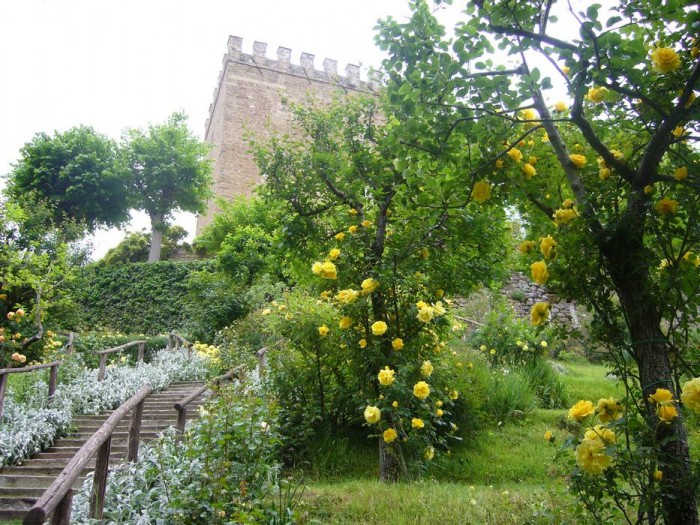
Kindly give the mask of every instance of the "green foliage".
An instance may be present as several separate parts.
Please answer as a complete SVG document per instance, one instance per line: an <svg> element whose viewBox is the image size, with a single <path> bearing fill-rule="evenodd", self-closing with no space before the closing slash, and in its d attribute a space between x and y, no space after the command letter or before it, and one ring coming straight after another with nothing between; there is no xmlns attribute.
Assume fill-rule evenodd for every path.
<svg viewBox="0 0 700 525"><path fill-rule="evenodd" d="M94 264L86 268L82 273L73 293L83 309L82 326L93 328L99 327L125 333L140 333L154 335L182 327L186 319L186 311L183 305L187 303L189 291L188 279L193 272L206 271L208 263L199 261L189 262L178 262L164 261L157 263L139 263L109 266ZM204 303L200 308L207 308Z"/></svg>
<svg viewBox="0 0 700 525"><path fill-rule="evenodd" d="M175 112L165 124L150 125L147 131L132 128L125 133L121 154L121 162L132 178L133 207L147 213L150 217L154 239L156 232L163 232L168 221L174 212L179 211L199 212L204 210L206 199L210 196L211 174L211 162L207 157L210 147L207 143L199 141L187 128L185 115ZM153 242L149 260L159 260L160 244Z"/></svg>
<svg viewBox="0 0 700 525"><path fill-rule="evenodd" d="M128 233L118 245L107 252L100 262L107 265L123 263L145 262L148 261L151 239L151 235L145 231ZM181 243L182 239L186 238L187 232L183 227L176 225L165 227L163 234L163 242L161 256L161 260L166 260L170 259L173 253L179 248L189 251L192 248L186 243Z"/></svg>
<svg viewBox="0 0 700 525"><path fill-rule="evenodd" d="M38 201L46 201L52 209L51 221L58 226L71 219L82 223L91 231L100 226L118 226L129 219L127 180L115 164L117 145L90 127L80 126L61 133L55 131L53 137L43 133L36 134L32 141L23 146L20 158L9 177L7 193L11 198L29 209Z"/></svg>

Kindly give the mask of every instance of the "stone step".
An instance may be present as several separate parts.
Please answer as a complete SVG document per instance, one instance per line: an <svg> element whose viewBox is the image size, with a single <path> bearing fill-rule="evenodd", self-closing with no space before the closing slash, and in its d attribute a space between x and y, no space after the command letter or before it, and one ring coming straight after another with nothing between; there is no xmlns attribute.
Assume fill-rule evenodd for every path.
<svg viewBox="0 0 700 525"><path fill-rule="evenodd" d="M6 475L0 476L0 491L4 491L4 487L26 487L43 489L42 493L49 487L54 480L56 476L28 475ZM84 474L79 477L73 485L73 489L78 489L82 484L89 471L85 471Z"/></svg>

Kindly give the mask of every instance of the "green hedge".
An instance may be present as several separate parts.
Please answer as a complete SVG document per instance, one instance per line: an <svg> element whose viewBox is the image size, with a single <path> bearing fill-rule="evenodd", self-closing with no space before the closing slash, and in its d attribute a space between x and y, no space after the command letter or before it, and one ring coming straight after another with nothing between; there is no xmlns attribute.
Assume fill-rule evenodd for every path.
<svg viewBox="0 0 700 525"><path fill-rule="evenodd" d="M163 261L151 263L134 263L114 265L93 264L84 269L74 288L75 297L83 312L80 330L102 330L107 329L129 334L162 334L174 329L179 329L186 325L186 315L188 299L188 280L191 273L203 270L212 270L212 263L205 261L192 261L184 262Z"/></svg>

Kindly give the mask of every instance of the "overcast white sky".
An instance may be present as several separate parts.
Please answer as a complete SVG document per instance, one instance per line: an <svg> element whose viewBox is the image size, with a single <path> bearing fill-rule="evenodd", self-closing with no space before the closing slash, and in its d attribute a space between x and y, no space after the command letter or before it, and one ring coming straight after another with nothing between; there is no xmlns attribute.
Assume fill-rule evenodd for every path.
<svg viewBox="0 0 700 525"><path fill-rule="evenodd" d="M185 111L189 116L190 128L201 137L229 34L243 37L243 52L252 52L253 41L268 42L268 57L274 57L279 45L292 49L292 61L298 63L301 51L316 54L316 65L320 69L324 58L337 59L339 71L344 71L346 63L379 66L382 56L373 43L375 21L386 16L404 17L409 13L408 0L200 0L0 0L0 175L7 174L18 157L20 148L38 132L62 131L81 124L88 125L117 140L126 127L143 127L150 123L162 122L174 111ZM123 233L112 231L98 234L95 256L100 256L119 241ZM194 217L178 218L180 224L194 231ZM142 217L135 220L130 229L145 228L147 221Z"/></svg>

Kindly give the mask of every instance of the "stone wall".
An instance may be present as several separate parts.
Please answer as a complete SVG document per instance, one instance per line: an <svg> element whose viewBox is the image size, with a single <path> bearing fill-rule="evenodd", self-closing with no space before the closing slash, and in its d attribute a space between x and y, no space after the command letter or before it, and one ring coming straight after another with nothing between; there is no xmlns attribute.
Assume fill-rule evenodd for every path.
<svg viewBox="0 0 700 525"><path fill-rule="evenodd" d="M500 292L509 302L513 307L517 317L529 319L532 306L537 302L549 302L552 319L558 322L568 324L576 328L579 324L574 302L568 302L562 299L550 289L534 282L521 272L514 272Z"/></svg>
<svg viewBox="0 0 700 525"><path fill-rule="evenodd" d="M302 52L299 65L291 63L291 49L279 46L275 60L267 57L267 44L254 41L252 54L242 53L242 38L231 36L228 41L228 49L224 57L205 128L205 139L213 145L210 156L213 160L214 197L231 198L236 195L250 195L253 189L262 179L252 157L248 152L249 147L246 136L250 133L262 138L268 138L272 134L290 130L289 103L305 103L311 96L317 103L328 103L335 94L373 92L377 87L375 81L361 81L359 66L348 64L343 76L338 75L336 60L324 59L321 71L315 68L314 55ZM206 213L197 218L197 235L210 222L216 210L215 201L210 199Z"/></svg>

